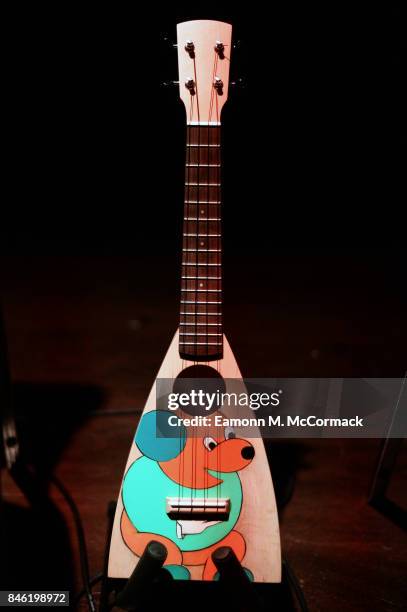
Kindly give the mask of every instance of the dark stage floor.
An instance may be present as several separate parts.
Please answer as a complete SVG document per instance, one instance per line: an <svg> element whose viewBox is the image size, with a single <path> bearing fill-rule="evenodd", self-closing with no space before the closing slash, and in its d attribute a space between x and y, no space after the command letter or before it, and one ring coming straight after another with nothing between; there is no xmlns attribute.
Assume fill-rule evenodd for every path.
<svg viewBox="0 0 407 612"><path fill-rule="evenodd" d="M92 575L102 570L107 503L117 496L122 472L140 410L177 324L178 264L164 256L154 258L122 257L62 257L2 258L2 289L16 407L26 457L46 471L54 470L75 498L84 521ZM366 254L350 255L331 254L331 264L323 266L315 253L304 258L280 253L254 268L248 259L226 261L225 330L245 376L402 376L406 370L406 302L398 291L396 270L390 278L380 254L372 261ZM275 443L270 450L278 495L283 495L289 483L295 482L291 498L280 513L283 550L299 578L312 612L406 610L407 535L366 503L379 446L379 440L295 440ZM11 539L22 555L18 561L19 580L14 581L15 588L52 587L72 582L80 589L78 549L71 514L60 494L51 487L52 521L35 515L7 475L2 485ZM404 445L390 488L391 498L407 508L407 452ZM16 572L17 560L11 555L9 569Z"/></svg>

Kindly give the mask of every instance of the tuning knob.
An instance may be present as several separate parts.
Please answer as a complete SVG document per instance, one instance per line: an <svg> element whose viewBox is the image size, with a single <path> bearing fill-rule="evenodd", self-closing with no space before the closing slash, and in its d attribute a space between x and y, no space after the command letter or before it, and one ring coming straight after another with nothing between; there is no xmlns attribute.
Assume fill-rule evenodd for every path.
<svg viewBox="0 0 407 612"><path fill-rule="evenodd" d="M214 48L215 51L218 55L220 59L224 59L224 52L225 48L223 43L220 41L216 41L216 44Z"/></svg>
<svg viewBox="0 0 407 612"><path fill-rule="evenodd" d="M163 44L169 48L174 49L176 49L178 45L177 45L167 33L165 33L161 35L161 40Z"/></svg>
<svg viewBox="0 0 407 612"><path fill-rule="evenodd" d="M185 86L189 91L191 95L195 95L195 82L193 79L189 79L185 82Z"/></svg>
<svg viewBox="0 0 407 612"><path fill-rule="evenodd" d="M161 85L165 87L170 87L179 85L179 81L175 80L167 80L169 81L165 81L161 82Z"/></svg>
<svg viewBox="0 0 407 612"><path fill-rule="evenodd" d="M192 58L196 57L195 56L195 46L192 40L187 40L184 49L185 47L185 50L189 55Z"/></svg>
<svg viewBox="0 0 407 612"><path fill-rule="evenodd" d="M213 85L219 96L223 94L223 90L224 84L221 78L219 77L215 77Z"/></svg>
<svg viewBox="0 0 407 612"><path fill-rule="evenodd" d="M246 84L246 79L241 77L242 78L238 78L230 82L230 85L236 89L242 89L246 88L247 82Z"/></svg>

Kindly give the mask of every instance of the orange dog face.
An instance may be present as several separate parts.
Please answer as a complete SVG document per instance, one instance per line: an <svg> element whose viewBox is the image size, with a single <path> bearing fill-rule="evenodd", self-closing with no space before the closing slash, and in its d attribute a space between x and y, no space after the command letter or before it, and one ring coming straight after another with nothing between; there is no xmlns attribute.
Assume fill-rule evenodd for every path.
<svg viewBox="0 0 407 612"><path fill-rule="evenodd" d="M217 485L222 481L208 472L236 472L245 468L251 463L255 453L253 446L247 441L236 437L232 434L220 436L208 435L201 437L188 437L182 451L175 457L169 460L158 462L161 468L169 478L183 486L191 488L209 488Z"/></svg>

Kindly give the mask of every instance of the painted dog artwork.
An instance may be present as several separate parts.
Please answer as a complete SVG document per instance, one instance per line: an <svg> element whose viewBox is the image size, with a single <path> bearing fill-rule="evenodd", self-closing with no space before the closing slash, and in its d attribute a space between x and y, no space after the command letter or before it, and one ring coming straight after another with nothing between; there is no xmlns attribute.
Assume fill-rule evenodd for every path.
<svg viewBox="0 0 407 612"><path fill-rule="evenodd" d="M241 510L243 499L241 482L238 473L250 464L255 454L253 446L244 439L236 438L232 432L201 438L187 437L185 431L179 431L179 437L163 438L156 436L157 415L162 411L150 411L142 417L135 438L135 443L142 454L129 468L124 478L122 496L124 508L121 519L121 531L123 540L133 553L140 557L149 541L154 539L164 544L168 551L166 567L176 579L189 579L190 573L186 566L203 566L202 580L216 580L216 569L211 558L211 553L220 546L231 546L240 562L245 557L246 545L243 535L234 529ZM228 520L218 521L190 520L172 520L166 513L166 498L179 496L181 490L183 498L194 498L217 499L224 497L230 498L230 512ZM249 569L245 568L251 580L253 576Z"/></svg>

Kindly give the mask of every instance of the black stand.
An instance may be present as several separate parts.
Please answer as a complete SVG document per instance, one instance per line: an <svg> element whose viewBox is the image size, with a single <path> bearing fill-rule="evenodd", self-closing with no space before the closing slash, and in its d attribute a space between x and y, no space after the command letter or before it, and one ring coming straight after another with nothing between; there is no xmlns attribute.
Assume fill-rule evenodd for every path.
<svg viewBox="0 0 407 612"><path fill-rule="evenodd" d="M376 467L374 476L369 495L369 504L398 526L407 532L407 511L386 496L392 474L404 439L396 438L386 438L382 443L380 452Z"/></svg>
<svg viewBox="0 0 407 612"><path fill-rule="evenodd" d="M114 602L114 606L127 610L142 609L151 604L153 592L157 589L159 589L172 580L171 574L162 568L167 556L167 549L160 542L152 541L148 543L135 569L126 584L123 590L119 592Z"/></svg>
<svg viewBox="0 0 407 612"><path fill-rule="evenodd" d="M403 438L395 438L391 437L394 432L406 431L406 423L407 419L406 410L404 409L407 390L406 378L404 380L400 393L386 437L382 442L381 448L369 494L369 503L376 509L393 522L403 529L407 531L407 511L388 499L387 492L392 474L403 442Z"/></svg>
<svg viewBox="0 0 407 612"><path fill-rule="evenodd" d="M276 612L289 612L295 610L286 572L283 572L283 582L279 584L252 583L230 547L219 547L212 555L213 561L218 570L219 579L212 582L173 580L169 572L163 567L167 554L165 547L159 543L152 541L147 546L131 577L127 580L108 578L107 567L111 534L115 508L115 503L110 503L108 509L109 526L105 552L105 564L103 577L99 612L107 612L115 608L141 612L159 609L163 612L199 612L204 610L214 612L223 610L237 612L261 612L271 609Z"/></svg>

